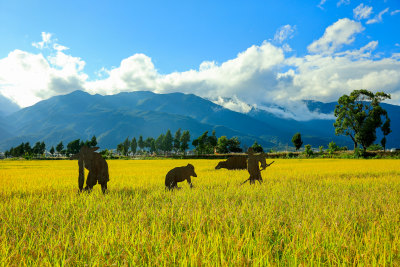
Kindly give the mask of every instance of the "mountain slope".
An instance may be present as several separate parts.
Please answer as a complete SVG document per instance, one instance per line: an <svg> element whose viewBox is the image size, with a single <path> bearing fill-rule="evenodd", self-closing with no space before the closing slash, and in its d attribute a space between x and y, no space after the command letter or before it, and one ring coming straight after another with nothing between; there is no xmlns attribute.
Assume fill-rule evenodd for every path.
<svg viewBox="0 0 400 267"><path fill-rule="evenodd" d="M264 110L252 109L247 115L226 109L207 100L191 94L174 93L170 94L157 94L146 91L139 91L107 96L93 95L80 91L76 91L67 95L57 96L40 102L30 107L22 109L0 120L0 126L9 130L0 136L0 151L27 141L31 143L44 140L48 147L61 141L65 144L75 139L90 139L93 134L97 136L99 144L102 148L114 148L128 136L131 138L140 136L156 138L169 129L174 133L178 128L190 131L192 139L196 138L205 131L216 130L217 136L225 135L229 138L233 136L238 136L243 144L249 146L256 140L266 148L273 148L283 149L288 146L292 146L291 141L293 134L297 132L301 133L305 144L310 144L314 147L321 145L326 146L332 140L341 145L352 146L350 138L341 136L334 136L333 120L321 120L297 121L278 117ZM388 136L388 147L392 147L399 143L400 107L391 105L383 104L388 111L392 121L393 133ZM312 101L305 101L311 110L328 114L332 113L336 103L324 103Z"/></svg>

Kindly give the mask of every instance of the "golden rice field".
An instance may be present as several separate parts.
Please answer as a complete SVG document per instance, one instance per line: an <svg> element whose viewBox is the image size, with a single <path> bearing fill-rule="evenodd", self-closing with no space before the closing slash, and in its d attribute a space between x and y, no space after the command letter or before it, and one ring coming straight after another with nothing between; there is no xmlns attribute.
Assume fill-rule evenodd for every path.
<svg viewBox="0 0 400 267"><path fill-rule="evenodd" d="M39 265L43 266L66 265L74 266L93 265L210 265L214 266L273 265L400 265L400 160L278 159L274 164L262 173L264 180L263 185L238 185L248 177L247 171L214 170L217 160L108 160L110 174L109 193L103 196L98 184L92 194L77 194L78 161L0 161L0 262L1 266ZM191 189L185 182L181 184L182 189L170 192L164 190L164 175L173 167L185 165L190 162L194 165L198 177L192 179L195 188Z"/></svg>

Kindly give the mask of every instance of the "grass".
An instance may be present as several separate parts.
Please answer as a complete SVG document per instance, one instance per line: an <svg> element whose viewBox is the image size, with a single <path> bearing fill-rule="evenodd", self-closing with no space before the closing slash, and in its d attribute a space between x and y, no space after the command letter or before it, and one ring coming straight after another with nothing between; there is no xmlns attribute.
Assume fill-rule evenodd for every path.
<svg viewBox="0 0 400 267"><path fill-rule="evenodd" d="M400 172L398 160L349 160L331 159L293 160L277 159L275 163L262 173L264 180L262 185L238 185L248 177L247 171L214 170L217 160L108 160L110 173L109 193L103 196L98 184L92 194L77 194L78 161L0 161L0 265L128 265L268 265L400 265ZM191 178L195 187L191 190L186 183L181 183L182 190L170 192L164 190L164 175L173 167L185 165L190 162L195 166L198 178Z"/></svg>

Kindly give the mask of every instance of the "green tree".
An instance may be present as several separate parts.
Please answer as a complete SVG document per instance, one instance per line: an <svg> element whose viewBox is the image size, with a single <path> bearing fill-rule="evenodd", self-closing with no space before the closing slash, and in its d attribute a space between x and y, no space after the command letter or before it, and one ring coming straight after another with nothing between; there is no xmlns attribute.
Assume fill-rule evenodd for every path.
<svg viewBox="0 0 400 267"><path fill-rule="evenodd" d="M181 133L181 129L179 128L175 133L173 143L173 147L176 154L179 150L180 152L180 148L181 144L180 146Z"/></svg>
<svg viewBox="0 0 400 267"><path fill-rule="evenodd" d="M55 151L54 146L52 146L49 151L51 155L55 155L54 154Z"/></svg>
<svg viewBox="0 0 400 267"><path fill-rule="evenodd" d="M334 142L332 140L328 145L328 153L331 155L335 152L339 150L340 149L338 145Z"/></svg>
<svg viewBox="0 0 400 267"><path fill-rule="evenodd" d="M257 142L256 140L252 146L251 146L253 149L255 153L260 153L264 152L263 147L257 143Z"/></svg>
<svg viewBox="0 0 400 267"><path fill-rule="evenodd" d="M144 148L144 143L142 135L140 135L139 138L138 143L138 147L139 147L142 152Z"/></svg>
<svg viewBox="0 0 400 267"><path fill-rule="evenodd" d="M117 149L116 149L119 154L123 155L124 153L124 148L123 143L121 143L117 145Z"/></svg>
<svg viewBox="0 0 400 267"><path fill-rule="evenodd" d="M208 145L207 152L210 154L214 154L216 146L217 146L218 138L216 136L216 132L217 131L213 130L212 134L209 138L208 136L208 143L207 141Z"/></svg>
<svg viewBox="0 0 400 267"><path fill-rule="evenodd" d="M24 154L26 154L31 155L32 153L32 149L29 143L30 142L28 142L24 144Z"/></svg>
<svg viewBox="0 0 400 267"><path fill-rule="evenodd" d="M167 152L171 152L173 147L173 138L170 130L168 130L165 135L163 142L164 142L164 151Z"/></svg>
<svg viewBox="0 0 400 267"><path fill-rule="evenodd" d="M308 145L305 145L305 155L306 153L307 157L311 157L309 156L313 155L313 153L312 148L310 144L306 144Z"/></svg>
<svg viewBox="0 0 400 267"><path fill-rule="evenodd" d="M160 134L158 138L156 140L156 150L160 152L163 152L164 150L164 134Z"/></svg>
<svg viewBox="0 0 400 267"><path fill-rule="evenodd" d="M228 140L228 151L233 153L237 153L242 152L242 149L240 147L240 142L238 138L239 137L233 137Z"/></svg>
<svg viewBox="0 0 400 267"><path fill-rule="evenodd" d="M90 142L88 142L88 146L91 147L96 147L97 143L97 139L95 135L92 136L94 137L92 137Z"/></svg>
<svg viewBox="0 0 400 267"><path fill-rule="evenodd" d="M56 150L57 152L61 154L61 153L64 148L64 144L63 146L62 140L58 145L57 143Z"/></svg>
<svg viewBox="0 0 400 267"><path fill-rule="evenodd" d="M46 146L43 140L40 144L39 154L43 155L45 152Z"/></svg>
<svg viewBox="0 0 400 267"><path fill-rule="evenodd" d="M386 136L392 132L390 128L390 120L388 117L385 122L382 126L381 129L384 136L381 141L382 147L383 145L384 153L386 150Z"/></svg>
<svg viewBox="0 0 400 267"><path fill-rule="evenodd" d="M156 146L156 141L153 137L151 140L150 147L150 153L153 153L157 151Z"/></svg>
<svg viewBox="0 0 400 267"><path fill-rule="evenodd" d="M38 140L38 143L37 141L32 149L33 154L37 156L38 155L40 154L41 150L41 144Z"/></svg>
<svg viewBox="0 0 400 267"><path fill-rule="evenodd" d="M127 156L129 152L130 142L128 137L124 140L123 145L123 153L126 157Z"/></svg>
<svg viewBox="0 0 400 267"><path fill-rule="evenodd" d="M323 153L323 149L324 147L323 146L319 146L319 153L322 154Z"/></svg>
<svg viewBox="0 0 400 267"><path fill-rule="evenodd" d="M185 156L186 151L189 147L188 143L190 142L190 134L188 130L185 131L184 130L180 139L180 152L181 150L184 154Z"/></svg>
<svg viewBox="0 0 400 267"><path fill-rule="evenodd" d="M229 141L227 137L225 136L220 136L222 137L218 138L216 149L217 149L217 152L222 154L227 153L229 152L228 147Z"/></svg>
<svg viewBox="0 0 400 267"><path fill-rule="evenodd" d="M137 142L135 137L131 140L130 149L134 156L135 153L136 155L137 146Z"/></svg>
<svg viewBox="0 0 400 267"><path fill-rule="evenodd" d="M349 95L344 95L340 97L334 111L334 114L337 118L334 124L336 135L345 135L350 137L354 144L354 150L361 144L365 152L367 147L373 143L376 139L376 129L382 126L382 116L387 120L389 119L386 111L379 105L383 100L392 98L391 96L383 92L374 93L364 89L361 90L355 90Z"/></svg>
<svg viewBox="0 0 400 267"><path fill-rule="evenodd" d="M151 147L151 143L153 139L152 137L149 137L144 140L144 144L145 148L149 149L147 150L149 151Z"/></svg>
<svg viewBox="0 0 400 267"><path fill-rule="evenodd" d="M303 143L302 138L301 140L301 135L299 132L293 135L292 140L291 140L296 149L297 152L301 147Z"/></svg>
<svg viewBox="0 0 400 267"><path fill-rule="evenodd" d="M68 157L71 154L75 154L79 153L81 146L82 144L83 146L83 142L80 142L80 139L75 139L77 140L71 141L71 142L67 144L67 150L66 152Z"/></svg>
<svg viewBox="0 0 400 267"><path fill-rule="evenodd" d="M201 135L201 136L194 140L193 140L192 144L195 148L195 150L197 153L198 154L203 154L207 153L207 148L208 134L208 130Z"/></svg>

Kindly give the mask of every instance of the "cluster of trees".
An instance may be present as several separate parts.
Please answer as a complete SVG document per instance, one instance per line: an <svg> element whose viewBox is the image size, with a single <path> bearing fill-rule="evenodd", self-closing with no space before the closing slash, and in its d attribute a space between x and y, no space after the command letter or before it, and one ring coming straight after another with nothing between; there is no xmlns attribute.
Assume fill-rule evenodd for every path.
<svg viewBox="0 0 400 267"><path fill-rule="evenodd" d="M10 150L5 151L5 157L24 157L28 158L33 157L38 157L44 155L46 149L46 145L43 140L42 142L36 142L32 148L29 142L23 143L16 147L11 147ZM97 140L95 135L89 140L83 141L79 139L74 140L67 144L67 148L64 150L64 145L62 141L58 144L55 149L53 145L49 150L50 155L54 155L56 151L61 155L65 155L69 156L69 155L78 153L83 145L86 145L90 147L93 147L97 145Z"/></svg>
<svg viewBox="0 0 400 267"><path fill-rule="evenodd" d="M190 132L186 130L182 132L179 128L173 137L170 129L164 134L162 134L156 139L149 137L145 139L141 135L137 140L135 137L130 140L128 136L122 143L117 145L117 152L126 156L131 153L133 154L146 152L153 153L159 153L164 154L172 152L176 154L181 153L185 154L187 149L189 148L189 143L191 139ZM191 143L194 148L194 152L198 154L231 153L236 153L244 151L240 146L241 144L237 136L229 139L225 136L217 137L214 129L211 135L206 131ZM256 152L263 152L263 148L256 141L252 146Z"/></svg>
<svg viewBox="0 0 400 267"><path fill-rule="evenodd" d="M173 138L171 131L169 130L164 134L160 134L160 136L156 139L149 137L145 139L140 135L137 141L135 137L131 140L127 137L124 142L117 145L117 151L125 156L131 153L133 154L146 152L155 153L171 153L172 151L176 153L181 153L185 154L187 149L189 148L190 135L189 131L186 130L182 132L181 129L177 129Z"/></svg>
<svg viewBox="0 0 400 267"><path fill-rule="evenodd" d="M43 155L45 152L46 146L44 142L36 142L34 146L32 147L31 147L29 142L25 142L27 143L22 143L18 146L14 148L15 147L11 147L10 150L5 151L5 157L29 157Z"/></svg>

